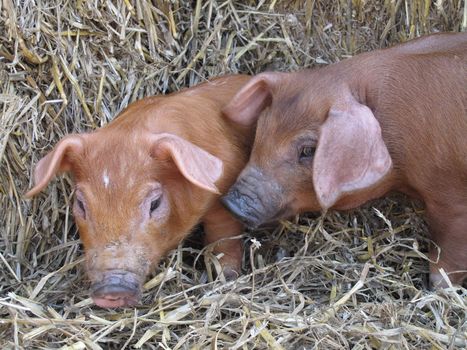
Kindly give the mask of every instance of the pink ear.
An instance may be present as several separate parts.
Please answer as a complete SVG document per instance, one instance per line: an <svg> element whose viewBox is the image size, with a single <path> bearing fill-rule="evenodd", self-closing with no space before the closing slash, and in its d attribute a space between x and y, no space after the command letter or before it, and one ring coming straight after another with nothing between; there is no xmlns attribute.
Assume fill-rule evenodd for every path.
<svg viewBox="0 0 467 350"><path fill-rule="evenodd" d="M66 157L67 152L81 153L84 146L84 141L82 137L78 135L69 135L61 140L49 154L42 158L36 166L34 172L34 187L25 194L26 197L31 197L35 195L45 188L54 176L58 173L68 171L70 170L70 165Z"/></svg>
<svg viewBox="0 0 467 350"><path fill-rule="evenodd" d="M392 161L382 137L380 125L369 108L353 100L342 109L331 109L325 122L322 126L313 165L313 180L317 197L323 209L327 209L334 205L344 194L367 188L379 182L390 170L392 166Z"/></svg>
<svg viewBox="0 0 467 350"><path fill-rule="evenodd" d="M272 96L272 87L280 78L280 73L263 73L258 75L248 82L233 98L223 110L223 111L228 118L237 123L245 126L249 126L255 123L261 113L267 106L271 104Z"/></svg>
<svg viewBox="0 0 467 350"><path fill-rule="evenodd" d="M163 157L170 156L173 160L180 171L185 178L195 185L208 191L217 194L221 194L214 183L222 176L223 170L223 164L221 160L181 137L171 134L163 133L150 136L153 144L154 155Z"/></svg>

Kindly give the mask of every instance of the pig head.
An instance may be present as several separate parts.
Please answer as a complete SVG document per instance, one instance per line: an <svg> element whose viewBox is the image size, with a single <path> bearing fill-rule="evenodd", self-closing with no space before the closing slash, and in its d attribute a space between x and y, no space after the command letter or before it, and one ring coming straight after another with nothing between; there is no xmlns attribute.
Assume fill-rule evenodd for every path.
<svg viewBox="0 0 467 350"><path fill-rule="evenodd" d="M370 108L360 103L347 91L343 89L335 95L339 98L333 101L332 97L319 94L308 96L311 89L297 85L298 74L266 73L260 75L250 82L231 102L227 108L227 114L239 123L247 125L254 122L264 108L264 116L258 119L256 138L248 165L241 173L236 183L222 200L225 206L237 217L252 227L305 211L325 210L338 207L342 209L359 205L374 197L374 193L368 193L368 189L380 184L384 178L389 176L392 168L392 159L382 137L381 127ZM250 108L261 93L263 101L270 101L266 106L258 103L259 109ZM330 83L318 82L319 86Z"/></svg>
<svg viewBox="0 0 467 350"><path fill-rule="evenodd" d="M392 48L364 54L323 68L293 73L264 73L255 77L240 90L225 109L227 115L234 121L243 125L258 125L251 156L248 164L222 201L235 216L251 227L302 212L335 209L351 209L393 190L403 192L423 200L426 206L432 237L438 247L432 247L430 254L432 259L430 279L433 285L440 281L439 267L449 271L452 282L460 282L465 278L467 267L467 184L465 175L467 171L467 142L465 136L467 132L467 33L430 35Z"/></svg>
<svg viewBox="0 0 467 350"><path fill-rule="evenodd" d="M96 304L102 307L133 306L139 301L144 280L163 256L176 247L200 221L205 223L206 243L211 243L220 239L241 234L242 226L227 213L218 202L219 193L232 183L247 159L249 131L230 126L230 122L222 118L221 108L249 78L245 76L232 76L218 79L165 97L151 97L132 104L117 118L107 126L94 132L66 136L37 164L34 174L35 186L27 193L28 197L37 195L57 173L70 172L76 185L73 211L85 252L87 272L91 282L91 294ZM241 242L237 240L220 243L216 251L225 254L222 262L226 269L238 272L240 268Z"/></svg>

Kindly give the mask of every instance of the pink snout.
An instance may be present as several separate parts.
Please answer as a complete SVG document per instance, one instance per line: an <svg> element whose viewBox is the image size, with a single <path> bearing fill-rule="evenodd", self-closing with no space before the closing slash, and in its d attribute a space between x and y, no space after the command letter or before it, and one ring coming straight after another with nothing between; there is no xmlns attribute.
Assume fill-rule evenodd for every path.
<svg viewBox="0 0 467 350"><path fill-rule="evenodd" d="M141 284L139 276L131 272L119 270L111 270L104 273L102 280L93 283L91 287L91 295L95 304L103 308L131 307L135 305L139 302L141 294Z"/></svg>

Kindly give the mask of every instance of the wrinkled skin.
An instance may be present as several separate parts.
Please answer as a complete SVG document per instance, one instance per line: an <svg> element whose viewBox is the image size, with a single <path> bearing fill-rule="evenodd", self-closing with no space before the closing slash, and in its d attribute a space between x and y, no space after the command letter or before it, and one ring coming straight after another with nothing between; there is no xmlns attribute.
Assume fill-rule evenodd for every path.
<svg viewBox="0 0 467 350"><path fill-rule="evenodd" d="M420 199L425 203L433 241L440 247L441 253L435 247L431 248L430 278L432 285L444 286L438 269L442 268L449 273L452 282L460 283L466 278L467 262L467 179L467 159L465 155L467 151L467 73L467 33L430 35L392 48L360 55L324 68L292 73L262 73L243 87L224 110L233 121L243 125L251 125L257 122L257 132L249 162L222 202L237 218L252 227L302 212L350 209L392 191L399 191Z"/></svg>
<svg viewBox="0 0 467 350"><path fill-rule="evenodd" d="M222 207L218 196L229 187L245 164L255 128L237 127L222 116L221 109L250 78L246 76L228 76L162 97L150 97L132 104L108 125L94 132L66 136L35 167L35 186L26 195L30 197L40 192L57 173L70 172L76 185L73 211L85 252L87 273L91 281L91 296L97 305L103 307L116 307L133 306L139 302L144 281L163 256L178 246L198 223L204 223L206 245L214 243L214 253L223 255L221 260L226 278L235 277L241 270L242 246L240 239L229 239L242 233L244 227Z"/></svg>

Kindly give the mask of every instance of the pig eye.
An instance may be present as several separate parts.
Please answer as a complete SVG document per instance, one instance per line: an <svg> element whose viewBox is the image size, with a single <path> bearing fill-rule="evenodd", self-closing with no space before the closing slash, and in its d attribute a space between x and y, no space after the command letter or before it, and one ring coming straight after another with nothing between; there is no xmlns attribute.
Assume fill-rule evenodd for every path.
<svg viewBox="0 0 467 350"><path fill-rule="evenodd" d="M305 161L311 159L314 155L316 148L312 146L302 146L300 150L299 157L299 161Z"/></svg>
<svg viewBox="0 0 467 350"><path fill-rule="evenodd" d="M142 208L144 217L148 217L153 220L157 221L159 223L166 219L169 211L169 205L168 201L164 195L164 191L162 190L162 186L158 183L156 183L147 195L142 204Z"/></svg>
<svg viewBox="0 0 467 350"><path fill-rule="evenodd" d="M160 205L161 204L161 200L162 196L161 196L156 199L152 200L150 206L150 213L154 212Z"/></svg>

